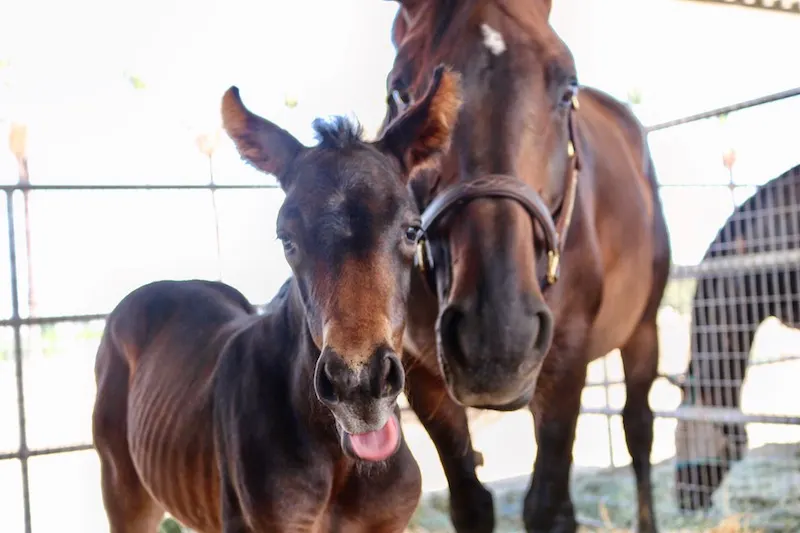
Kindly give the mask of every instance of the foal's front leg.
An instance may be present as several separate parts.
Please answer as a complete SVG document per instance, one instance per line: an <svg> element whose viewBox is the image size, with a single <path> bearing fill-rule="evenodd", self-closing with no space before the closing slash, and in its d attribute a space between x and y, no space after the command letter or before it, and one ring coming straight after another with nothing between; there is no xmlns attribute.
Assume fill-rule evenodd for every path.
<svg viewBox="0 0 800 533"><path fill-rule="evenodd" d="M532 480L524 502L523 519L527 533L549 532L554 533L576 533L577 525L574 509L569 492L569 480L573 457L572 453L578 416L580 411L581 393L585 383L586 365L581 361L575 361L572 368L554 368L562 365L567 367L571 366L569 356L553 351L546 358L533 400L530 406L534 417L537 451Z"/></svg>
<svg viewBox="0 0 800 533"><path fill-rule="evenodd" d="M247 526L238 503L237 498L229 479L227 473L223 473L221 485L221 507L222 533L251 533L251 529Z"/></svg>
<svg viewBox="0 0 800 533"><path fill-rule="evenodd" d="M457 533L491 533L494 529L494 514L492 493L481 484L476 475L476 455L472 446L465 408L454 402L446 390L446 386L441 378L413 361L407 361L406 393L410 404L431 438L436 448L448 482L450 494L450 513L453 524Z"/></svg>

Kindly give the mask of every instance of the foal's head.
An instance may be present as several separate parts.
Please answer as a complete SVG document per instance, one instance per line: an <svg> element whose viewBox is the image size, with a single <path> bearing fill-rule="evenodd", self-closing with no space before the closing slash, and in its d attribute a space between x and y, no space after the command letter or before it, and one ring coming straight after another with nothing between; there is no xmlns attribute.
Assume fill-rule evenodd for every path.
<svg viewBox="0 0 800 533"><path fill-rule="evenodd" d="M408 176L419 167L434 164L438 155L448 147L450 131L460 103L458 76L439 69L421 100L396 119L376 142L365 142L358 127L341 117L331 122L314 121L320 144L306 148L288 132L249 111L240 100L238 91L234 86L223 96L222 109L224 127L244 159L259 169L276 176L286 195L277 219L277 237L282 241L285 257L294 274L305 309L307 328L319 352L312 384L317 397L335 414L345 452L365 460L382 460L392 455L400 444L399 424L393 413L397 397L404 387L404 371L400 361L412 262L420 234L419 213L406 187Z"/></svg>
<svg viewBox="0 0 800 533"><path fill-rule="evenodd" d="M544 216L557 216L571 171L569 116L577 89L575 64L569 50L548 24L549 0L400 0L401 8L395 20L392 37L398 51L387 81L390 96L387 120L421 97L430 66L445 63L461 73L464 99L449 154L443 159L441 172L422 174L410 184L421 206L426 207L451 186L495 174L505 174L538 194L544 202ZM429 230L433 277L430 282L439 299L438 333L443 371L454 397L469 406L502 409L518 408L531 398L535 380L553 336L553 315L543 296L549 255L547 233L520 201L484 195L449 207Z"/></svg>

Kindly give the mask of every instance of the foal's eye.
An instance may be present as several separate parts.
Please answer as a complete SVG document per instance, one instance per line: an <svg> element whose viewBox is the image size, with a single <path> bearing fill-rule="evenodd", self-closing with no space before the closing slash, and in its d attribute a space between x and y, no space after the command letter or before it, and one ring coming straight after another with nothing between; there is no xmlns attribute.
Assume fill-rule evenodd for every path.
<svg viewBox="0 0 800 533"><path fill-rule="evenodd" d="M296 245L289 237L280 235L278 238L281 242L283 247L284 253L288 255L294 253L296 250Z"/></svg>
<svg viewBox="0 0 800 533"><path fill-rule="evenodd" d="M566 87L562 95L559 105L564 107L568 107L572 105L573 98L577 97L578 90L578 86L577 82L573 81Z"/></svg>
<svg viewBox="0 0 800 533"><path fill-rule="evenodd" d="M420 227L416 226L408 226L405 231L405 238L411 243L416 244L422 236L423 231Z"/></svg>

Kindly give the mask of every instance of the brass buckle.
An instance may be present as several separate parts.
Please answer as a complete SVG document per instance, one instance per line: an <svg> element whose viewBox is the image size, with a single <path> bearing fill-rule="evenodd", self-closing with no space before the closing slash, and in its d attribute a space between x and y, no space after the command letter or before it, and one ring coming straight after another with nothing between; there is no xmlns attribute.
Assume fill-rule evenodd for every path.
<svg viewBox="0 0 800 533"><path fill-rule="evenodd" d="M558 279L558 275L560 256L558 252L549 249L548 254L548 259L547 280L550 285L555 284Z"/></svg>

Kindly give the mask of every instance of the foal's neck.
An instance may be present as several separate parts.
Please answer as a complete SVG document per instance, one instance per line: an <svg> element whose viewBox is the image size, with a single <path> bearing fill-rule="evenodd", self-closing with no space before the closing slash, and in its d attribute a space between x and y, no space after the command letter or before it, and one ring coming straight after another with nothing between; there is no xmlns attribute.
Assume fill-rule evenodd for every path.
<svg viewBox="0 0 800 533"><path fill-rule="evenodd" d="M268 336L267 342L271 342L270 336L279 336L282 341L282 366L285 370L284 378L288 379L289 395L288 400L304 421L308 422L314 432L318 431L327 438L332 437L339 438L333 417L329 410L321 404L316 395L313 384L315 365L321 353L315 344L308 326L306 311L296 279L292 277L286 281L272 301L267 306L264 312L271 324L272 335Z"/></svg>

